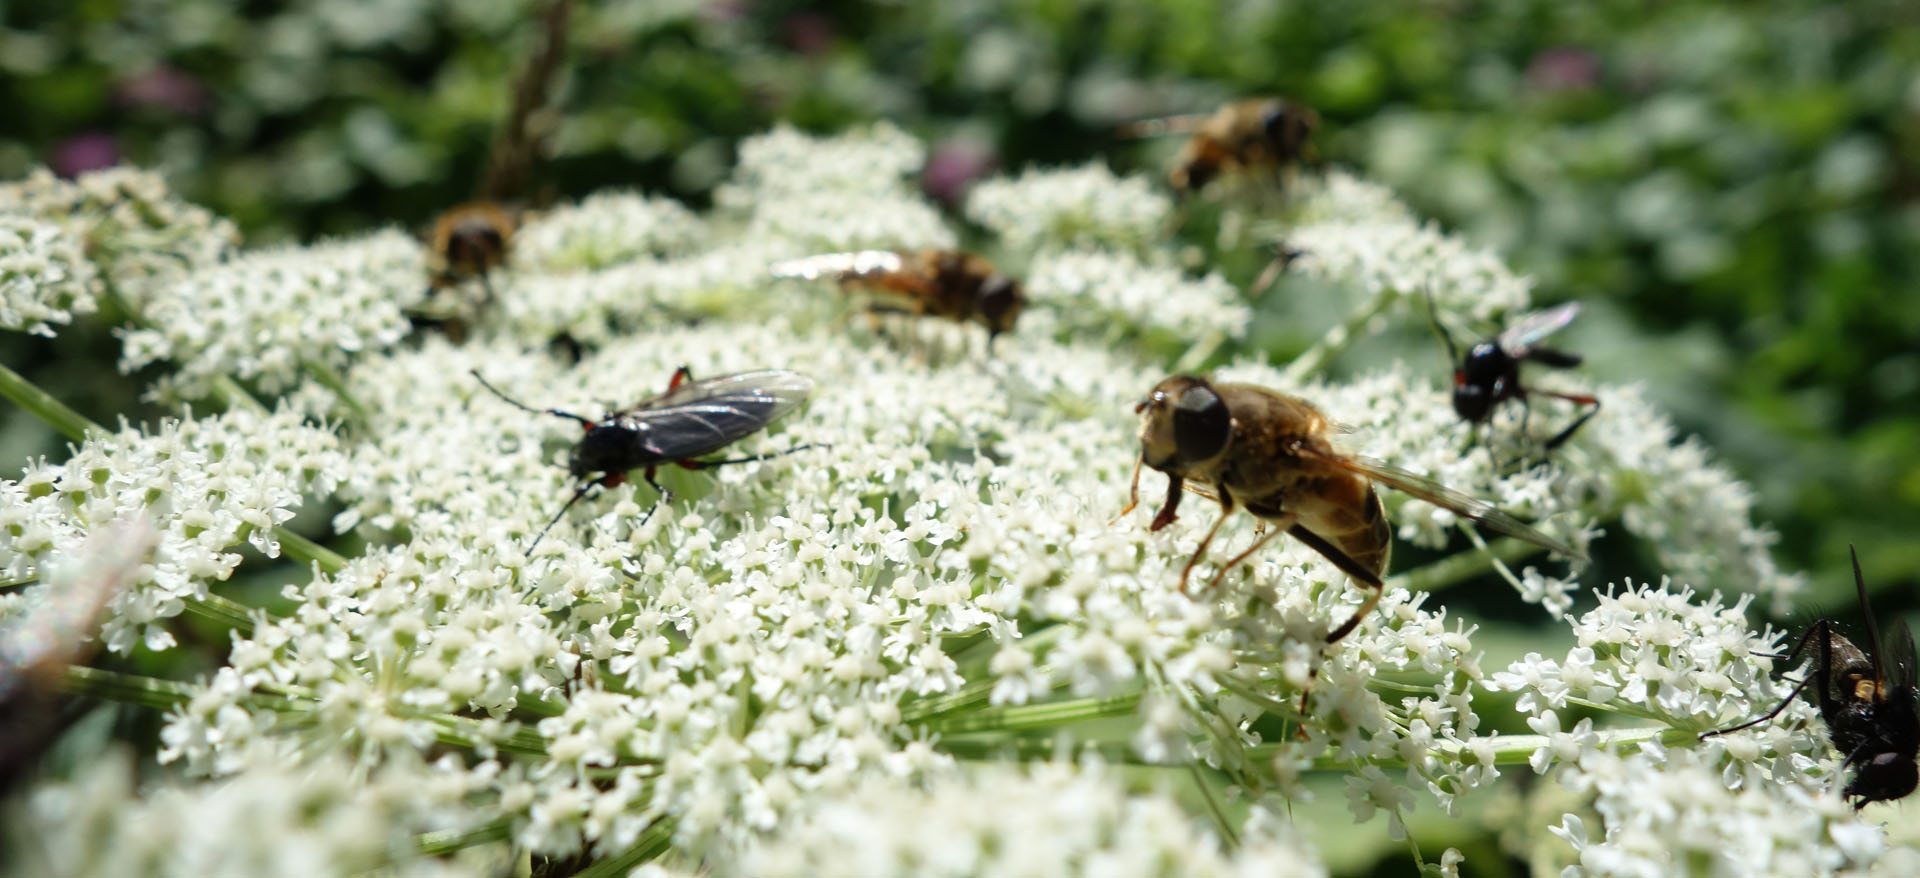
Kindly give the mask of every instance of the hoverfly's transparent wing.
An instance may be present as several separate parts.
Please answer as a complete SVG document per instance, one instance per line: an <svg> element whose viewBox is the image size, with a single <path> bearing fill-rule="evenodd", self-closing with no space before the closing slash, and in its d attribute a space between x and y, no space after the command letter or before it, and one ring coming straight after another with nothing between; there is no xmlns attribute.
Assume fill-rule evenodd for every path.
<svg viewBox="0 0 1920 878"><path fill-rule="evenodd" d="M816 386L810 377L786 370L762 370L689 381L662 396L642 402L618 416L645 425L648 445L667 459L676 460L691 458L713 452L765 427L804 403Z"/></svg>
<svg viewBox="0 0 1920 878"><path fill-rule="evenodd" d="M1302 448L1302 453L1312 454L1323 462L1355 472L1401 492L1449 510L1492 530L1541 546L1572 560L1587 561L1586 555L1571 545L1542 532L1499 509L1492 503L1445 486L1432 479L1375 459L1359 456L1317 453Z"/></svg>
<svg viewBox="0 0 1920 878"><path fill-rule="evenodd" d="M775 263L768 269L774 277L805 280L838 279L899 271L904 267L904 259L900 253L880 250L865 250L823 254Z"/></svg>
<svg viewBox="0 0 1920 878"><path fill-rule="evenodd" d="M1566 303L1520 317L1497 337L1497 345L1509 355L1515 358L1523 358L1534 345L1568 325L1577 315L1580 309L1580 303L1576 301Z"/></svg>

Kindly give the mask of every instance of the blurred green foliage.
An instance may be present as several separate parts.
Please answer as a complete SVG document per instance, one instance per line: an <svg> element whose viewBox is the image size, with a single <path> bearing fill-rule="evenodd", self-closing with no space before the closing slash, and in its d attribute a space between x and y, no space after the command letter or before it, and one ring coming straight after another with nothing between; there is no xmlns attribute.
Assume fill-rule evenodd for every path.
<svg viewBox="0 0 1920 878"><path fill-rule="evenodd" d="M1648 381L1687 429L1703 433L1761 492L1764 513L1784 531L1783 562L1815 571L1815 606L1845 606L1845 542L1859 542L1875 589L1910 596L1920 574L1920 287L1920 13L1909 0L1694 2L1504 0L1403 3L1006 0L793 3L742 0L582 0L572 22L570 67L556 89L562 120L532 199L576 197L605 186L636 186L699 202L730 165L733 143L782 119L820 131L882 116L930 139L929 192L947 200L983 172L1108 155L1120 169L1158 168L1178 143L1120 141L1116 127L1137 118L1205 110L1231 96L1279 93L1312 103L1325 117L1319 152L1395 186L1426 215L1495 247L1540 280L1542 299L1583 298L1591 307L1571 340L1600 379ZM416 229L472 192L516 71L537 37L535 0L79 0L0 3L0 177L43 163L67 172L118 159L163 169L184 195L234 219L255 243L401 223ZM47 349L9 344L10 359Z"/></svg>

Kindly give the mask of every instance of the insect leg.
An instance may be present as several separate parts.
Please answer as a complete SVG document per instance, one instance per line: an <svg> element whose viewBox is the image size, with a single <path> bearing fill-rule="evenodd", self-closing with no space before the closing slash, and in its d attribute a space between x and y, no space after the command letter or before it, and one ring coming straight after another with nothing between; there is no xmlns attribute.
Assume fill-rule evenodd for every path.
<svg viewBox="0 0 1920 878"><path fill-rule="evenodd" d="M543 538L561 518L569 508L581 499L589 490L598 485L602 484L602 480L593 480L584 483L577 489L569 500L550 519L526 550L526 555L531 556Z"/></svg>
<svg viewBox="0 0 1920 878"><path fill-rule="evenodd" d="M1549 391L1535 391L1556 398L1581 405L1590 405L1590 409L1545 443L1544 449L1550 452L1566 441L1600 410L1601 403L1598 398L1590 395L1570 394Z"/></svg>
<svg viewBox="0 0 1920 878"><path fill-rule="evenodd" d="M655 490L658 495L655 502L649 508L637 527L644 527L658 509L670 501L673 495L670 490L659 484L655 477L657 467L649 465L643 472L643 481Z"/></svg>
<svg viewBox="0 0 1920 878"><path fill-rule="evenodd" d="M1111 527L1134 510L1139 504L1139 489L1140 477L1143 466L1143 458L1136 460L1131 479L1129 495L1129 501L1117 515L1106 524Z"/></svg>
<svg viewBox="0 0 1920 878"><path fill-rule="evenodd" d="M1202 540L1183 569L1178 587L1182 593L1186 593L1188 580L1192 569L1204 555L1211 541L1231 514L1234 508L1230 495L1223 487L1220 491L1220 499L1222 506L1221 514ZM1177 485L1170 485L1169 503L1167 509L1162 510L1163 515L1175 505L1172 498L1178 496Z"/></svg>
<svg viewBox="0 0 1920 878"><path fill-rule="evenodd" d="M1820 677L1821 690L1816 694L1824 704L1825 696L1825 667L1823 663L1820 668L1799 681L1785 699L1769 712L1753 720L1723 729L1716 729L1699 735L1700 740L1750 728L1773 719L1811 682ZM1824 618L1816 621L1802 637L1785 659L1789 662L1795 661L1808 644L1817 636L1821 637L1823 655L1822 661L1830 660L1830 641L1827 636L1828 624Z"/></svg>
<svg viewBox="0 0 1920 878"><path fill-rule="evenodd" d="M684 460L672 461L675 465L691 470L704 470L726 465L760 461L786 456L820 446L809 443L780 451L736 458L712 460Z"/></svg>
<svg viewBox="0 0 1920 878"><path fill-rule="evenodd" d="M1150 525L1150 531L1155 532L1168 526L1176 520L1176 511L1181 499L1181 490L1184 480L1179 477L1169 474L1168 496L1162 507L1156 514Z"/></svg>
<svg viewBox="0 0 1920 878"><path fill-rule="evenodd" d="M1218 588L1226 573L1244 561L1261 548L1292 526L1292 516L1288 516L1259 536L1248 548L1228 561L1218 572L1208 587L1210 590Z"/></svg>
<svg viewBox="0 0 1920 878"><path fill-rule="evenodd" d="M684 381L691 380L691 372L689 367L684 364L680 364L676 369L673 374L666 392L670 393L679 387Z"/></svg>
<svg viewBox="0 0 1920 878"><path fill-rule="evenodd" d="M1384 583L1375 572L1351 557L1332 543L1301 525L1295 524L1287 530L1294 537L1315 550L1341 570L1372 592L1352 617L1328 635L1325 641L1329 644L1336 643L1352 633L1365 616L1375 607L1383 595Z"/></svg>

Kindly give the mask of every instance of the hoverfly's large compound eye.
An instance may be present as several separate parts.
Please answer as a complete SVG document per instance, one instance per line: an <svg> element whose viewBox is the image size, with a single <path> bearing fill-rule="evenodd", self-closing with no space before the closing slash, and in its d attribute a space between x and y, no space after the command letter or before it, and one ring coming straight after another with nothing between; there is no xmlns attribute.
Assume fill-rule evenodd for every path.
<svg viewBox="0 0 1920 878"><path fill-rule="evenodd" d="M1279 103L1264 116L1263 126L1266 139L1281 160L1286 160L1296 156L1312 133L1317 117L1310 109L1295 107L1285 103Z"/></svg>
<svg viewBox="0 0 1920 878"><path fill-rule="evenodd" d="M1176 458L1185 464L1213 458L1225 449L1231 437L1231 415L1225 403L1212 388L1204 384L1196 384L1180 394L1172 413Z"/></svg>
<svg viewBox="0 0 1920 878"><path fill-rule="evenodd" d="M991 332L998 333L1009 331L1026 303L1017 283L1004 275L994 274L982 284L978 295L977 306L984 321Z"/></svg>

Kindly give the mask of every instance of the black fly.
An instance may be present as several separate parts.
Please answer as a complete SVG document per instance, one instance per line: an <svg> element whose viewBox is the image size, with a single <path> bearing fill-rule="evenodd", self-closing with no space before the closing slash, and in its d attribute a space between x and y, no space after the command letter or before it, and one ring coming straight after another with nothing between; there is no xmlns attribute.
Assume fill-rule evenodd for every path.
<svg viewBox="0 0 1920 878"><path fill-rule="evenodd" d="M687 366L677 368L666 392L625 409L610 412L598 421L556 409L537 410L510 398L490 384L474 369L472 373L490 392L524 411L566 418L579 422L586 432L572 450L568 465L570 474L581 482L573 495L549 521L527 551L529 556L559 518L594 486L613 487L625 482L631 470L644 468L643 480L660 494L647 517L672 495L654 479L658 466L671 464L692 470L756 461L804 450L808 444L772 454L713 460L698 460L760 430L804 403L814 388L813 379L792 371L764 370L693 380Z"/></svg>
<svg viewBox="0 0 1920 878"><path fill-rule="evenodd" d="M1497 405L1509 399L1519 399L1523 406L1522 433L1524 437L1529 393L1536 393L1592 408L1545 442L1544 449L1550 452L1563 443L1598 412L1601 402L1594 396L1524 388L1518 371L1522 362L1531 361L1553 368L1571 368L1583 362L1581 356L1539 345L1540 341L1568 325L1578 313L1579 303L1571 302L1521 317L1514 324L1496 336L1473 345L1462 360L1452 338L1439 321L1429 296L1429 317L1447 347L1450 362L1454 364L1452 405L1457 414L1474 426L1487 423Z"/></svg>
<svg viewBox="0 0 1920 878"><path fill-rule="evenodd" d="M1811 682L1833 746L1846 757L1843 765L1857 768L1843 794L1856 800L1856 809L1870 802L1898 799L1910 794L1920 781L1915 752L1920 749L1920 718L1916 714L1916 655L1913 637L1905 621L1896 622L1884 642L1881 638L1868 599L1856 552L1852 560L1861 612L1865 618L1870 652L1865 653L1834 630L1831 620L1817 619L1786 658L1794 663L1811 643L1816 649L1812 671L1796 684L1786 700L1762 717L1736 726L1706 733L1701 738L1747 729L1776 717Z"/></svg>

